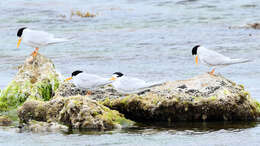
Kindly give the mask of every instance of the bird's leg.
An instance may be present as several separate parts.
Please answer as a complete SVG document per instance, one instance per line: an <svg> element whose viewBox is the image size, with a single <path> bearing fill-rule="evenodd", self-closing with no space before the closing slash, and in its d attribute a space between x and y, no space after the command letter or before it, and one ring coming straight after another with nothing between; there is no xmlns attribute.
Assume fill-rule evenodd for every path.
<svg viewBox="0 0 260 146"><path fill-rule="evenodd" d="M214 67L211 72L209 72L210 75L214 75L215 69Z"/></svg>
<svg viewBox="0 0 260 146"><path fill-rule="evenodd" d="M31 55L34 57L36 57L39 50L39 48L35 48L35 49Z"/></svg>
<svg viewBox="0 0 260 146"><path fill-rule="evenodd" d="M36 57L38 53L39 49L40 48L35 48L35 52L34 57Z"/></svg>

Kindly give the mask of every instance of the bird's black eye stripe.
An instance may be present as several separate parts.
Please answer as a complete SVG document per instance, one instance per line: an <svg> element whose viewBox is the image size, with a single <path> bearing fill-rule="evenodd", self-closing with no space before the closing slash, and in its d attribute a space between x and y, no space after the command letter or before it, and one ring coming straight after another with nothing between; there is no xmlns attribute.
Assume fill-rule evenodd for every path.
<svg viewBox="0 0 260 146"><path fill-rule="evenodd" d="M197 55L197 51L200 46L201 45L195 45L197 46L193 47L192 51L192 55Z"/></svg>
<svg viewBox="0 0 260 146"><path fill-rule="evenodd" d="M24 28L20 28L17 33L17 37L21 37L23 33L24 29L28 28L26 27L22 27Z"/></svg>
<svg viewBox="0 0 260 146"><path fill-rule="evenodd" d="M72 77L77 75L83 72L84 71L77 70L72 73Z"/></svg>

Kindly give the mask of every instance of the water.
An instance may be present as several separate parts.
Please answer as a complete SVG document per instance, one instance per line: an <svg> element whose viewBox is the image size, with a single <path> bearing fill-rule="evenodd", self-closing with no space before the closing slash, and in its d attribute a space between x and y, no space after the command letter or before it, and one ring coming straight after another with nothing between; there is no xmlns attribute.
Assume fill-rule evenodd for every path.
<svg viewBox="0 0 260 146"><path fill-rule="evenodd" d="M246 1L242 0L231 1L219 0L177 0L173 1L161 0L112 0L108 1L104 0L95 1L83 0L76 0L68 2L63 0L6 0L0 2L0 46L0 89L4 88L17 72L17 66L23 63L26 58L34 49L21 44L20 48L16 49L17 39L16 34L18 28L26 26L31 28L48 31L60 37L70 38L74 41L41 48L40 52L53 60L58 71L65 76L69 76L71 72L77 69L82 69L92 73L109 76L114 72L120 71L128 75L150 80L173 80L186 79L210 70L203 65L195 66L194 59L191 55L191 50L193 46L200 44L234 58L248 58L255 61L245 64L235 65L224 68L217 68L217 72L234 81L244 85L254 98L260 101L260 79L260 42L260 30L237 28L229 29L230 26L241 26L259 21L260 15L260 5L257 0ZM253 124L241 123L234 127L230 124L223 127L223 124L209 123L210 127L198 131L196 127L186 125L184 129L179 129L175 127L160 128L139 126L135 129L124 129L120 131L112 131L107 133L53 134L17 133L14 129L0 130L0 144L37 144L48 145L55 141L60 145L73 144L106 145L152 145L216 145L257 145L260 131L258 122ZM90 11L98 16L94 18L88 18L70 17L71 10ZM202 123L197 127L203 127Z"/></svg>

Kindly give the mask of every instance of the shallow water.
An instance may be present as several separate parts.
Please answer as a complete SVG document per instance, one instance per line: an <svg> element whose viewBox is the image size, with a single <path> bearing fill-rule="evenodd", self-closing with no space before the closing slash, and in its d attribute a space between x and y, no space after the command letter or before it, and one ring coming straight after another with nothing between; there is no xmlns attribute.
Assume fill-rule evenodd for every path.
<svg viewBox="0 0 260 146"><path fill-rule="evenodd" d="M235 65L223 68L217 68L217 72L234 81L244 85L254 98L260 100L260 75L260 30L237 28L236 26L241 26L259 21L260 13L260 3L256 0L245 1L241 0L232 1L218 0L177 0L173 1L161 0L147 0L143 1L133 0L101 0L97 1L83 0L76 0L68 2L60 0L40 0L36 1L26 0L6 0L0 2L0 46L0 89L4 88L17 72L17 66L23 63L26 57L34 50L22 44L18 50L16 46L17 40L16 33L18 28L25 26L36 29L48 31L58 36L72 39L74 41L50 46L40 49L40 53L49 57L53 60L59 72L66 76L76 69L82 69L92 73L108 76L117 71L148 80L171 80L186 79L210 70L203 65L195 66L194 59L191 54L191 47L200 44L232 57L249 58L254 62ZM103 145L126 145L149 145L153 144L176 145L257 145L260 132L258 123L253 124L243 123L234 128L223 127L219 124L212 124L220 129L210 127L201 131L186 125L188 129L178 129L178 127L164 128L139 127L135 129L128 129L106 133L91 134L46 134L18 133L13 130L0 130L0 144L41 144L45 145L55 142L61 145L78 144ZM88 18L70 17L71 10L90 11L98 16L94 18ZM236 27L229 29L230 26Z"/></svg>

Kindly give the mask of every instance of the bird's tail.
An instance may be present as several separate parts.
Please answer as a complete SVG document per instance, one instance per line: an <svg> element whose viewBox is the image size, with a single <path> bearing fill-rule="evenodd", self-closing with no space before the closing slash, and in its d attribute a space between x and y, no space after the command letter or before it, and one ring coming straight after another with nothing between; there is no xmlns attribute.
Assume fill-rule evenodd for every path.
<svg viewBox="0 0 260 146"><path fill-rule="evenodd" d="M69 41L68 39L62 38L55 38L48 44L52 44L59 43Z"/></svg>
<svg viewBox="0 0 260 146"><path fill-rule="evenodd" d="M242 63L251 62L253 60L245 59L231 59L230 64L237 64Z"/></svg>
<svg viewBox="0 0 260 146"><path fill-rule="evenodd" d="M155 87L155 86L159 86L165 83L164 81L160 82L153 82L149 83L149 84L148 88Z"/></svg>

